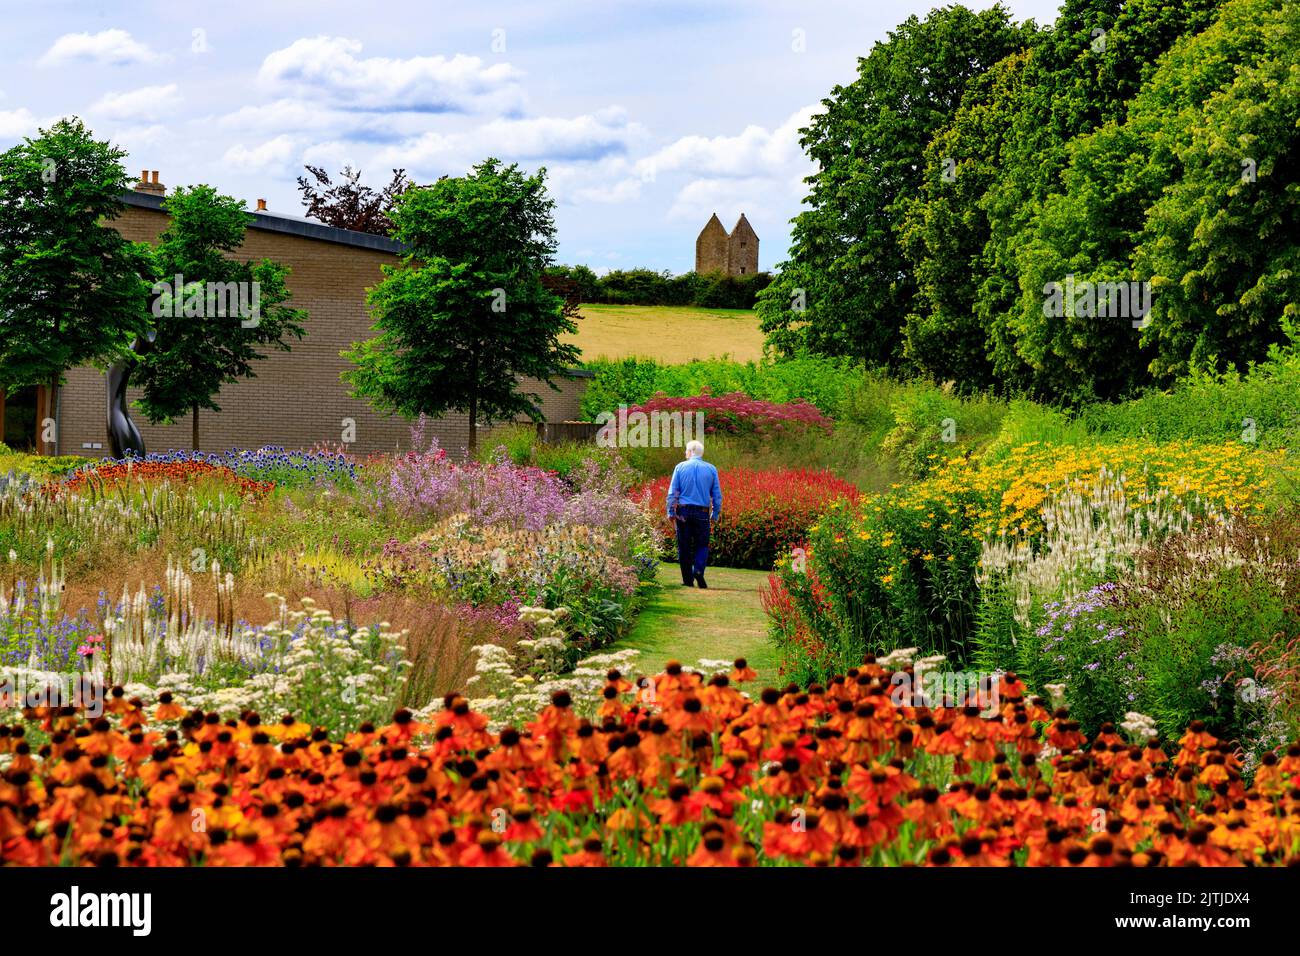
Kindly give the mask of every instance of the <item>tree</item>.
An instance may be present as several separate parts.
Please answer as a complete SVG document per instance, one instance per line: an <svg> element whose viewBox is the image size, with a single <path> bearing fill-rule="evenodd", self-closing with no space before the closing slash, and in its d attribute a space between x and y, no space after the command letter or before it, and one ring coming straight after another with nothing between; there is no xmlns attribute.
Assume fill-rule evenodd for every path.
<svg viewBox="0 0 1300 956"><path fill-rule="evenodd" d="M1036 241L1044 213L1067 188L1067 171L1080 137L1123 123L1130 103L1159 64L1162 55L1180 36L1198 33L1212 20L1221 0L1065 0L1052 28L1036 38L1011 105L999 153L999 176L979 202L987 217L987 240L978 263L974 312L986 335L995 376L1004 387L1027 390L1044 397L1080 400L1093 394L1114 394L1132 380L1134 338L1114 322L1101 329L1086 319L1082 324L1063 322L1050 329L1042 324L1043 280L1060 282L1079 264L1066 262L1077 250L1061 244L1059 259ZM1065 233L1071 232L1070 215L1084 216L1098 231L1075 232L1067 241L1082 242L1135 227L1131 208L1110 204L1125 219L1107 223L1094 206L1081 209L1074 203L1073 208L1057 207ZM1075 361L1057 361L1046 338L1073 339L1077 350L1089 349L1106 381L1085 382ZM1123 367L1105 367L1115 357ZM1024 272L1032 266L1033 280Z"/></svg>
<svg viewBox="0 0 1300 956"><path fill-rule="evenodd" d="M1148 384L1169 385L1191 370L1243 370L1285 337L1281 319L1296 309L1300 252L1293 225L1298 211L1295 160L1300 143L1296 128L1300 70L1294 36L1300 22L1295 5L1284 0L1230 0L1210 27L1175 43L1126 106L1123 118L1068 141L1060 189L1045 199L1021 237L1016 255L1022 296L1007 318L1008 340L1032 369L1035 392L1072 402L1123 397ZM1075 283L1146 283L1147 313L1137 332L1130 321L1089 312L1047 319L1043 309L1043 288L1070 275Z"/></svg>
<svg viewBox="0 0 1300 956"><path fill-rule="evenodd" d="M340 176L341 181L336 185L322 167L307 165L306 169L315 180L314 184L302 175L296 180L309 216L334 227L387 236L394 227L390 215L397 198L412 185L403 170L394 169L392 180L379 192L360 183L361 171L345 166Z"/></svg>
<svg viewBox="0 0 1300 956"><path fill-rule="evenodd" d="M791 260L782 266L781 275L759 298L758 312L771 343L786 352L805 346L817 352L855 356L877 364L899 364L902 317L916 310L917 282L898 238L906 210L923 182L922 154L934 133L952 118L970 81L1025 44L1032 27L1016 25L1001 5L976 13L959 5L932 10L923 21L911 16L859 62L858 78L847 86L834 88L800 140L820 169L809 178L808 208L793 220Z"/></svg>
<svg viewBox="0 0 1300 956"><path fill-rule="evenodd" d="M1134 274L1154 287L1151 321L1143 336L1154 352L1149 372L1162 384L1197 369L1244 371L1249 363L1265 359L1271 344L1283 342L1300 309L1300 148L1300 6L1280 0L1237 0L1227 6L1214 26L1175 50L1144 94L1164 121L1164 140L1177 159L1178 177L1161 185L1160 195L1151 206L1133 252ZM1199 109L1187 109L1178 92L1196 84L1209 91Z"/></svg>
<svg viewBox="0 0 1300 956"><path fill-rule="evenodd" d="M286 337L302 338L306 312L288 307L287 267L269 260L240 262L233 257L242 244L250 217L238 198L218 194L211 186L201 185L177 189L162 204L172 220L159 239L155 253L158 297L151 316L157 335L153 348L142 358L135 382L145 390L138 404L150 422L168 422L187 413L192 416L192 448L200 448L199 410L221 411L216 399L222 386L255 376L252 363L266 358L261 349L291 350Z"/></svg>
<svg viewBox="0 0 1300 956"><path fill-rule="evenodd" d="M407 247L401 265L384 267L385 277L368 295L378 335L341 353L356 366L342 374L355 396L367 399L387 413L439 415L451 410L468 412L468 450L472 456L477 448L476 425L481 416L491 421L521 414L541 420L539 396L520 391L518 377L528 376L558 389L552 380L577 361L578 347L560 342L560 335L576 332L576 324L565 312L563 300L546 289L542 280L556 248L552 200L546 196L544 168L532 177L490 158L459 179L445 177L429 187L408 189L393 208L394 237Z"/></svg>
<svg viewBox="0 0 1300 956"><path fill-rule="evenodd" d="M940 381L953 381L965 390L988 388L995 384L986 331L974 307L981 279L987 274L982 258L989 233L988 214L981 200L998 178L1002 165L1004 133L1015 117L1015 105L1029 51L1011 54L973 82L952 122L938 133L926 149L924 163L925 176L918 201L909 206L901 238L918 283L917 310L904 317L904 353L909 365Z"/></svg>
<svg viewBox="0 0 1300 956"><path fill-rule="evenodd" d="M108 223L124 209L121 198L131 182L121 162L126 153L94 137L77 118L63 119L0 155L0 388L7 390L46 385L44 419L55 420L55 394L66 370L89 363L105 364L124 352L134 337L147 328L148 275L152 269L147 245L127 241ZM44 451L52 451L50 443L42 439Z"/></svg>

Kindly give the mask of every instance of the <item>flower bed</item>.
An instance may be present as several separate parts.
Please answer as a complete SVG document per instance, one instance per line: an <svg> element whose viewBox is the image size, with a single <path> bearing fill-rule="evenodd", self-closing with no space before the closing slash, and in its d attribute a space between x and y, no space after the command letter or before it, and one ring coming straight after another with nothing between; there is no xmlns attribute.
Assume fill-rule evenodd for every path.
<svg viewBox="0 0 1300 956"><path fill-rule="evenodd" d="M653 580L659 563L653 558L657 543L647 526L640 536L631 538L584 525L552 525L538 530L514 529L507 526L477 526L462 515L447 519L409 542L389 541L381 555L368 564L368 572L380 590L399 587L425 590L477 607L536 605L567 608L571 616L570 653L574 661L578 654L613 640L626 629L639 598L639 585Z"/></svg>
<svg viewBox="0 0 1300 956"><path fill-rule="evenodd" d="M1281 587L1269 583L1289 578L1295 547L1269 547L1269 540L1284 541L1280 527L1224 532L1232 541L1199 539L1193 548L1221 555L1195 602L1174 606L1167 582L1138 596L1131 586L1123 590L1145 610L1088 614L1089 636L1052 631L1051 610L1089 602L1089 588L1144 579L1143 556L1169 538L1181 539L1199 528L1248 527L1286 487L1285 454L1241 446L1124 442L1080 448L1029 443L990 463L960 456L941 464L931 479L850 505L836 503L815 523L799 561L783 558L767 602L772 634L782 647L786 672L799 679L822 678L868 653L911 647L985 670L1013 669L1022 674L1037 693L1063 680L1067 698L1089 731L1134 709L1153 714L1166 734L1202 717L1218 731L1240 738L1244 752L1255 754L1298 731L1294 715L1286 722L1263 706L1277 681L1260 676L1270 668L1287 675L1295 664L1285 645L1296 634ZM1201 682L1252 680L1253 699L1235 703L1196 689ZM1233 565L1269 563L1272 570L1244 583L1232 576ZM1237 661L1236 670L1210 663L1214 654Z"/></svg>
<svg viewBox="0 0 1300 956"><path fill-rule="evenodd" d="M710 434L720 433L760 437L777 437L788 432L815 429L830 434L834 423L815 406L803 400L781 403L752 398L741 392L733 392L715 397L706 386L697 396L676 397L657 392L651 399L630 409L628 413L637 412L650 413L655 412L680 413L687 419L697 413L703 413L705 433Z"/></svg>
<svg viewBox="0 0 1300 956"><path fill-rule="evenodd" d="M792 548L802 543L819 515L836 502L857 501L858 488L826 471L797 470L755 471L736 469L720 475L724 499L721 519L713 529L710 545L712 565L770 570L778 557L789 554ZM649 505L665 536L667 557L673 557L674 523L665 517L666 498L671 478L663 477L640 489L638 496L649 495Z"/></svg>
<svg viewBox="0 0 1300 956"><path fill-rule="evenodd" d="M24 723L0 728L0 861L11 865L246 866L358 865L533 866L683 865L713 867L772 865L1081 866L1289 865L1300 861L1300 744L1266 756L1248 789L1230 748L1194 722L1169 754L1137 724L1131 742L1109 725L1090 743L1064 711L1049 714L1010 673L998 685L998 706L987 719L965 709L931 709L898 702L892 670L873 660L824 686L744 697L736 686L753 675L743 663L708 680L675 664L638 690L613 670L594 721L579 716L563 691L528 725L490 731L487 719L454 694L425 715L399 710L391 721L336 738L291 715L264 721L252 712L227 720L188 711L166 695L150 708L119 689L108 696L105 716L91 719L51 708L33 708Z"/></svg>
<svg viewBox="0 0 1300 956"><path fill-rule="evenodd" d="M212 480L229 483L240 496L248 495L258 498L269 495L275 486L273 482L259 481L241 476L228 466L204 460L129 459L95 464L75 471L66 479L45 486L49 494L54 495L106 489L118 484L161 482L184 484Z"/></svg>

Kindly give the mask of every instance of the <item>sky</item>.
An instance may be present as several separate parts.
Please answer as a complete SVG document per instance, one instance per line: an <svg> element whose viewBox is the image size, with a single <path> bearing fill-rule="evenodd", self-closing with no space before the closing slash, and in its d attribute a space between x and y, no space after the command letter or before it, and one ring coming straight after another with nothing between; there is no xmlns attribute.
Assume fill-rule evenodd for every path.
<svg viewBox="0 0 1300 956"><path fill-rule="evenodd" d="M263 197L274 212L303 214L296 182L305 165L361 168L364 182L379 187L400 167L418 184L465 171L489 155L548 173L559 240L558 262L586 264L597 270L644 267L681 273L693 269L695 236L714 211L729 229L743 211L760 237L760 268L771 269L786 257L790 220L799 210L813 166L799 148L799 131L834 86L854 80L858 59L909 14L925 15L934 0L877 0L633 2L626 0L495 2L224 0L220 3L0 0L0 150L64 116L80 116L96 135L128 151L128 171L156 170L166 187L207 183L254 206ZM1058 0L1006 0L1014 17L1052 21Z"/></svg>

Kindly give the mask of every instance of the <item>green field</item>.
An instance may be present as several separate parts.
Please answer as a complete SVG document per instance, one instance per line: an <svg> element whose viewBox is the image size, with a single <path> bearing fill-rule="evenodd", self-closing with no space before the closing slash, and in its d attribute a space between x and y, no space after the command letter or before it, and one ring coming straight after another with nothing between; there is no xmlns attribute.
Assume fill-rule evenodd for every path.
<svg viewBox="0 0 1300 956"><path fill-rule="evenodd" d="M736 361L758 360L762 354L763 336L753 310L717 309L683 306L650 306L582 304L578 334L564 338L580 346L584 362L600 358L620 359L629 357L652 358L665 362L676 363L727 356Z"/></svg>

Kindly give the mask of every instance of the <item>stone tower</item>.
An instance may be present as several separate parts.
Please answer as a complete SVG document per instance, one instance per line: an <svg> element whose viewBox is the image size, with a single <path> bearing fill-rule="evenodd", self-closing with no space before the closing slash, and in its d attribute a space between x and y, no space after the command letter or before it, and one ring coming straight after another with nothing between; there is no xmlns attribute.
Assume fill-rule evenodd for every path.
<svg viewBox="0 0 1300 956"><path fill-rule="evenodd" d="M729 275L753 274L758 271L758 238L743 212L730 234L726 231L715 213L710 218L697 238L695 271L701 274L719 272Z"/></svg>
<svg viewBox="0 0 1300 956"><path fill-rule="evenodd" d="M728 241L728 275L755 274L758 270L758 250L759 240L754 230L742 212L730 235Z"/></svg>
<svg viewBox="0 0 1300 956"><path fill-rule="evenodd" d="M696 259L695 272L702 274L713 272L726 272L728 268L728 234L715 213L710 218L697 238L696 245Z"/></svg>

